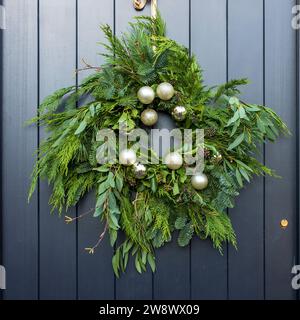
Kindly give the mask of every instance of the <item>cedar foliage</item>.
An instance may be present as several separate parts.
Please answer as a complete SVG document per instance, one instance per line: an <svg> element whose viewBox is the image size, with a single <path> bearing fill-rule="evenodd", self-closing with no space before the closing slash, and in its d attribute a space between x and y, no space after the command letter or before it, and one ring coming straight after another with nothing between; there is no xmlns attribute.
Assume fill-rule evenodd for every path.
<svg viewBox="0 0 300 320"><path fill-rule="evenodd" d="M30 122L46 127L49 134L38 150L36 164L33 171L29 199L33 193L39 178L48 180L54 187L49 203L61 214L63 209L76 205L89 190L95 190L96 203L93 212L96 222L105 221L105 229L99 241L108 229L112 247L116 244L119 231L123 231L127 238L116 250L112 262L116 275L125 270L130 256L135 256L135 265L138 272L146 271L147 263L155 272L155 261L154 250L166 244L178 230L178 245L187 246L195 234L202 239L210 238L216 248L222 252L222 245L227 241L236 246L236 238L226 210L234 206L234 199L239 193L240 189L256 175L273 175L273 172L256 159L257 147L267 141L274 141L281 133L288 134L288 129L279 117L269 108L244 102L238 99L239 86L248 83L245 79L233 80L216 88L209 89L204 85L201 70L194 56L190 56L187 49L165 36L165 24L159 15L155 20L148 17L139 17L131 24L131 32L116 38L108 24L102 27L107 40L105 57L107 62L93 74L84 80L78 88L70 87L61 89L45 99L39 108L38 116ZM164 165L149 165L146 178L136 181L130 168L124 167L117 163L98 166L96 159L96 151L101 145L96 139L97 131L102 128L118 129L118 124L126 121L128 131L140 125L140 115L145 107L137 100L137 90L145 84L155 88L162 81L171 82L177 94L168 102L155 99L153 107L158 110L169 111L178 104L186 106L188 113L187 119L177 125L181 129L207 128L213 133L205 138L205 147L211 156L205 161L205 172L209 178L209 187L199 193L190 186L190 177L186 176L184 168L172 172ZM85 95L92 96L92 101L76 108L78 101ZM216 162L212 156L222 154L222 161ZM92 254L99 243L87 250ZM68 223L75 218L66 217Z"/></svg>

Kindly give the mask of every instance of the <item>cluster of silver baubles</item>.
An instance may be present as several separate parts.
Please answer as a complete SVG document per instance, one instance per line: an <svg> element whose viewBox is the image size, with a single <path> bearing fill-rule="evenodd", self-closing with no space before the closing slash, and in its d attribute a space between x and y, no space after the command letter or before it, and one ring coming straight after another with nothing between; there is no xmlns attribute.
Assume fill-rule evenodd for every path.
<svg viewBox="0 0 300 320"><path fill-rule="evenodd" d="M154 100L156 96L162 100L165 101L171 100L175 94L174 87L169 83L165 82L157 85L156 93L151 87L147 86L141 87L138 92L137 95L140 102L146 105L151 104ZM158 120L158 115L155 110L151 108L147 108L142 112L141 116L141 120L143 124L147 126L151 126L155 125ZM184 106L176 106L172 111L173 118L177 121L182 121L186 119L187 111Z"/></svg>
<svg viewBox="0 0 300 320"><path fill-rule="evenodd" d="M150 86L145 86L140 88L137 94L139 101L147 106L152 103L157 95L161 100L166 101L171 100L175 93L174 87L169 83L165 82L157 85L156 93ZM144 164L137 162L136 152L130 149L126 149L121 151L119 156L119 160L122 165L128 166L132 166L134 174L137 179L143 179L147 173L147 169ZM184 162L182 155L178 152L170 152L165 158L165 163L168 168L172 170L176 170L182 167ZM153 108L146 108L141 115L141 120L144 125L148 126L152 126L156 124L158 120L158 114ZM206 188L208 184L208 177L203 173L198 173L191 177L191 183L194 189L198 190L202 190ZM176 106L172 111L172 117L177 121L183 121L186 119L187 111L184 106Z"/></svg>

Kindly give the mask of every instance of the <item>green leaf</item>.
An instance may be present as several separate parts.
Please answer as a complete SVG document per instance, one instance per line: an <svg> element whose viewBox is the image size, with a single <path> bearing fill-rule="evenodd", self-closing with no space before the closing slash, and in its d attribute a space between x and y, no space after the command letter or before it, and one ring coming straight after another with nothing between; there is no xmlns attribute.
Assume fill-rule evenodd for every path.
<svg viewBox="0 0 300 320"><path fill-rule="evenodd" d="M234 116L230 119L226 125L226 127L230 126L231 125L236 122L236 121L240 119L240 115L238 109L234 114Z"/></svg>
<svg viewBox="0 0 300 320"><path fill-rule="evenodd" d="M107 179L107 183L111 188L115 188L115 185L114 176L112 172L110 172Z"/></svg>
<svg viewBox="0 0 300 320"><path fill-rule="evenodd" d="M240 124L240 121L238 121L234 123L234 125L230 134L230 137L232 137L236 132Z"/></svg>
<svg viewBox="0 0 300 320"><path fill-rule="evenodd" d="M146 251L142 251L142 260L141 260L144 265L146 264L147 260L147 252Z"/></svg>
<svg viewBox="0 0 300 320"><path fill-rule="evenodd" d="M242 134L241 134L236 138L234 142L230 144L227 150L232 150L242 143L244 139L245 136L243 132Z"/></svg>
<svg viewBox="0 0 300 320"><path fill-rule="evenodd" d="M109 210L113 213L118 213L120 212L117 203L115 196L113 192L109 192L108 198L109 202L108 200L109 206Z"/></svg>
<svg viewBox="0 0 300 320"><path fill-rule="evenodd" d="M117 174L115 178L116 186L118 191L121 192L123 187L123 177L121 175Z"/></svg>
<svg viewBox="0 0 300 320"><path fill-rule="evenodd" d="M76 131L75 130L75 135L78 135L84 131L87 126L87 123L85 119L80 123L80 124Z"/></svg>
<svg viewBox="0 0 300 320"><path fill-rule="evenodd" d="M152 272L155 272L156 268L155 260L154 256L150 253L148 253L147 258L147 260L151 268Z"/></svg>
<svg viewBox="0 0 300 320"><path fill-rule="evenodd" d="M238 98L234 97L231 97L229 100L229 104L232 105L239 105L240 102Z"/></svg>
<svg viewBox="0 0 300 320"><path fill-rule="evenodd" d="M246 114L245 109L243 107L239 107L239 110L238 108L240 118L243 119L249 120L249 119Z"/></svg>
<svg viewBox="0 0 300 320"><path fill-rule="evenodd" d="M249 105L251 106L247 106L247 111L250 112L257 112L262 110L255 105Z"/></svg>
<svg viewBox="0 0 300 320"><path fill-rule="evenodd" d="M248 166L246 164L239 160L235 159L235 162L239 164L239 165L243 167L247 170L251 172L253 172L253 170Z"/></svg>
<svg viewBox="0 0 300 320"><path fill-rule="evenodd" d="M95 217L99 217L103 214L104 210L104 204L107 199L107 193L103 193L97 198L96 207L96 208L93 216Z"/></svg>
<svg viewBox="0 0 300 320"><path fill-rule="evenodd" d="M109 183L108 185L107 180L106 180L100 184L98 188L98 193L99 195L104 193L105 192L109 189Z"/></svg>
<svg viewBox="0 0 300 320"><path fill-rule="evenodd" d="M192 238L194 231L194 229L192 224L191 222L187 224L186 225L183 229L180 230L178 238L178 242L179 246L183 247L187 246Z"/></svg>
<svg viewBox="0 0 300 320"><path fill-rule="evenodd" d="M137 254L135 260L135 264L136 270L140 273L142 273L141 267L138 257L138 255Z"/></svg>
<svg viewBox="0 0 300 320"><path fill-rule="evenodd" d="M188 219L184 216L185 217L178 217L175 222L175 227L178 231L179 230L183 229L186 224L187 220Z"/></svg>
<svg viewBox="0 0 300 320"><path fill-rule="evenodd" d="M93 104L92 103L89 107L90 113L93 118L95 114L95 105Z"/></svg>
<svg viewBox="0 0 300 320"><path fill-rule="evenodd" d="M151 179L151 189L154 194L157 190L157 182L155 177L154 175Z"/></svg>
<svg viewBox="0 0 300 320"><path fill-rule="evenodd" d="M109 219L110 217L109 222L110 229L111 228L115 230L118 230L120 227L118 222L118 218L113 214L110 214Z"/></svg>
<svg viewBox="0 0 300 320"><path fill-rule="evenodd" d="M108 170L110 169L104 166L100 166L102 167L94 168L92 169L95 171L97 171L103 173L110 171Z"/></svg>
<svg viewBox="0 0 300 320"><path fill-rule="evenodd" d="M173 195L175 196L179 194L180 193L178 183L177 181L174 185L173 190Z"/></svg>
<svg viewBox="0 0 300 320"><path fill-rule="evenodd" d="M130 241L126 241L123 247L123 256L129 252L133 245L134 244Z"/></svg>
<svg viewBox="0 0 300 320"><path fill-rule="evenodd" d="M236 169L236 178L240 186L243 187L243 183L241 175L237 167Z"/></svg>
<svg viewBox="0 0 300 320"><path fill-rule="evenodd" d="M264 123L259 116L257 119L257 126L259 130L263 133L266 133L266 129L265 128Z"/></svg>
<svg viewBox="0 0 300 320"><path fill-rule="evenodd" d="M115 244L117 239L118 233L116 230L112 229L109 230L110 240L110 245L113 247Z"/></svg>
<svg viewBox="0 0 300 320"><path fill-rule="evenodd" d="M112 259L112 264L114 272L118 279L119 277L119 270L120 254L120 250L118 249L115 254Z"/></svg>
<svg viewBox="0 0 300 320"><path fill-rule="evenodd" d="M243 168L239 168L239 170L242 175L245 179L246 181L250 182L250 178L247 172Z"/></svg>

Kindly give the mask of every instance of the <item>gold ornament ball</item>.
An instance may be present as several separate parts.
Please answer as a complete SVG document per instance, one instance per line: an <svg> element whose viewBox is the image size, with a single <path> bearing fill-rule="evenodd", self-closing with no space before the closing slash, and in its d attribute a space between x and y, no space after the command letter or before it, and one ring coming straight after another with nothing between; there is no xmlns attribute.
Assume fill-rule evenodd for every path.
<svg viewBox="0 0 300 320"><path fill-rule="evenodd" d="M153 109L148 108L143 111L141 115L141 120L144 125L149 126L153 126L158 120L158 116L157 112Z"/></svg>
<svg viewBox="0 0 300 320"><path fill-rule="evenodd" d="M192 177L191 181L193 188L197 190L201 190L205 189L208 185L208 177L203 173L199 174L197 174Z"/></svg>
<svg viewBox="0 0 300 320"><path fill-rule="evenodd" d="M145 86L140 88L137 94L139 101L144 104L150 104L154 101L155 97L155 93L153 89L152 88L148 86Z"/></svg>
<svg viewBox="0 0 300 320"><path fill-rule="evenodd" d="M127 166L132 166L136 161L136 154L133 150L129 149L125 149L121 151L119 155L119 160L120 164Z"/></svg>
<svg viewBox="0 0 300 320"><path fill-rule="evenodd" d="M159 84L156 91L157 95L160 99L165 101L169 100L174 96L175 92L174 88L173 87L170 83L165 82L160 84Z"/></svg>
<svg viewBox="0 0 300 320"><path fill-rule="evenodd" d="M186 119L187 111L185 107L183 106L177 106L173 109L172 114L173 118L177 121L182 121Z"/></svg>
<svg viewBox="0 0 300 320"><path fill-rule="evenodd" d="M183 159L181 154L177 152L172 152L167 155L165 159L165 162L168 168L172 170L176 170L183 166Z"/></svg>
<svg viewBox="0 0 300 320"><path fill-rule="evenodd" d="M147 170L146 166L140 163L135 163L133 166L133 170L134 174L137 179L142 179L146 176L147 172Z"/></svg>

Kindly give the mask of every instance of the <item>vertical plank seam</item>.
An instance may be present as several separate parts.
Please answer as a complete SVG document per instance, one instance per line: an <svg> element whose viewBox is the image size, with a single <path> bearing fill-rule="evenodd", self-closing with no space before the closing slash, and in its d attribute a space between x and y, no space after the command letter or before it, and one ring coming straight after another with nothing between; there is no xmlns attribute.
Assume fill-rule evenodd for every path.
<svg viewBox="0 0 300 320"><path fill-rule="evenodd" d="M189 248L189 298L191 301L192 297L192 241L190 241ZM188 25L189 31L189 51L190 57L192 52L191 43L191 10L192 0L189 0L189 27Z"/></svg>
<svg viewBox="0 0 300 320"><path fill-rule="evenodd" d="M113 0L113 31L114 37L116 34L116 0ZM117 285L116 281L117 281L115 273L113 273L113 277L114 295L114 300L118 299L117 298ZM116 246L116 244L114 244L113 250L113 254L115 254Z"/></svg>
<svg viewBox="0 0 300 320"><path fill-rule="evenodd" d="M37 192L37 299L40 300L40 181L40 177L38 177ZM37 0L37 107L38 109L38 107L40 103L40 0ZM40 124L38 119L37 126L37 146L39 149L40 145ZM39 110L37 109L37 117L39 114Z"/></svg>
<svg viewBox="0 0 300 320"><path fill-rule="evenodd" d="M228 83L229 77L229 0L226 0L226 80ZM227 260L226 268L227 280L226 288L227 300L229 300L229 246L228 241L226 244ZM227 213L229 217L229 209L227 209Z"/></svg>
<svg viewBox="0 0 300 320"><path fill-rule="evenodd" d="M75 295L77 301L79 298L79 256L78 252L79 248L78 241L78 228L79 222L77 218L76 220L75 229L75 239L76 245L75 243L76 249L76 275L75 273L76 279L76 291ZM78 43L78 0L75 0L75 68L77 71L78 67L78 58L79 54L78 52L79 48ZM76 88L76 92L78 89L78 72L76 72L75 78ZM78 204L76 204L76 217L78 218ZM78 107L78 101L75 106Z"/></svg>
<svg viewBox="0 0 300 320"><path fill-rule="evenodd" d="M264 175L263 178L263 299L266 300L266 179ZM265 0L263 0L263 105L267 104L266 103L266 5ZM263 164L266 165L266 147L264 143L263 148Z"/></svg>
<svg viewBox="0 0 300 320"><path fill-rule="evenodd" d="M2 204L3 184L3 170L2 161L2 157L1 155L0 160L1 179L0 196L0 201L1 205L0 210L0 258L0 264L3 265L3 239L4 241L3 232L3 208ZM4 31L0 29L0 67L2 71L0 73L0 123L2 126L3 101L3 49L4 51L3 44L3 33ZM3 144L3 137L2 130L0 130L0 150L2 150ZM0 290L0 300L3 300L3 292L4 291ZM0 1L0 5L3 5L3 1L1 0Z"/></svg>
<svg viewBox="0 0 300 320"><path fill-rule="evenodd" d="M296 206L296 210L297 214L296 219L296 230L297 228L296 236L297 260L296 264L300 264L300 200L299 196L300 188L300 172L299 168L300 160L300 125L299 127L300 115L300 72L300 31L298 28L296 31L296 157L297 157L296 161L297 165L296 166L296 177L297 175L296 184L296 191L297 195ZM298 289L296 296L297 300L300 300L300 292ZM300 6L300 0L296 0L296 4Z"/></svg>

